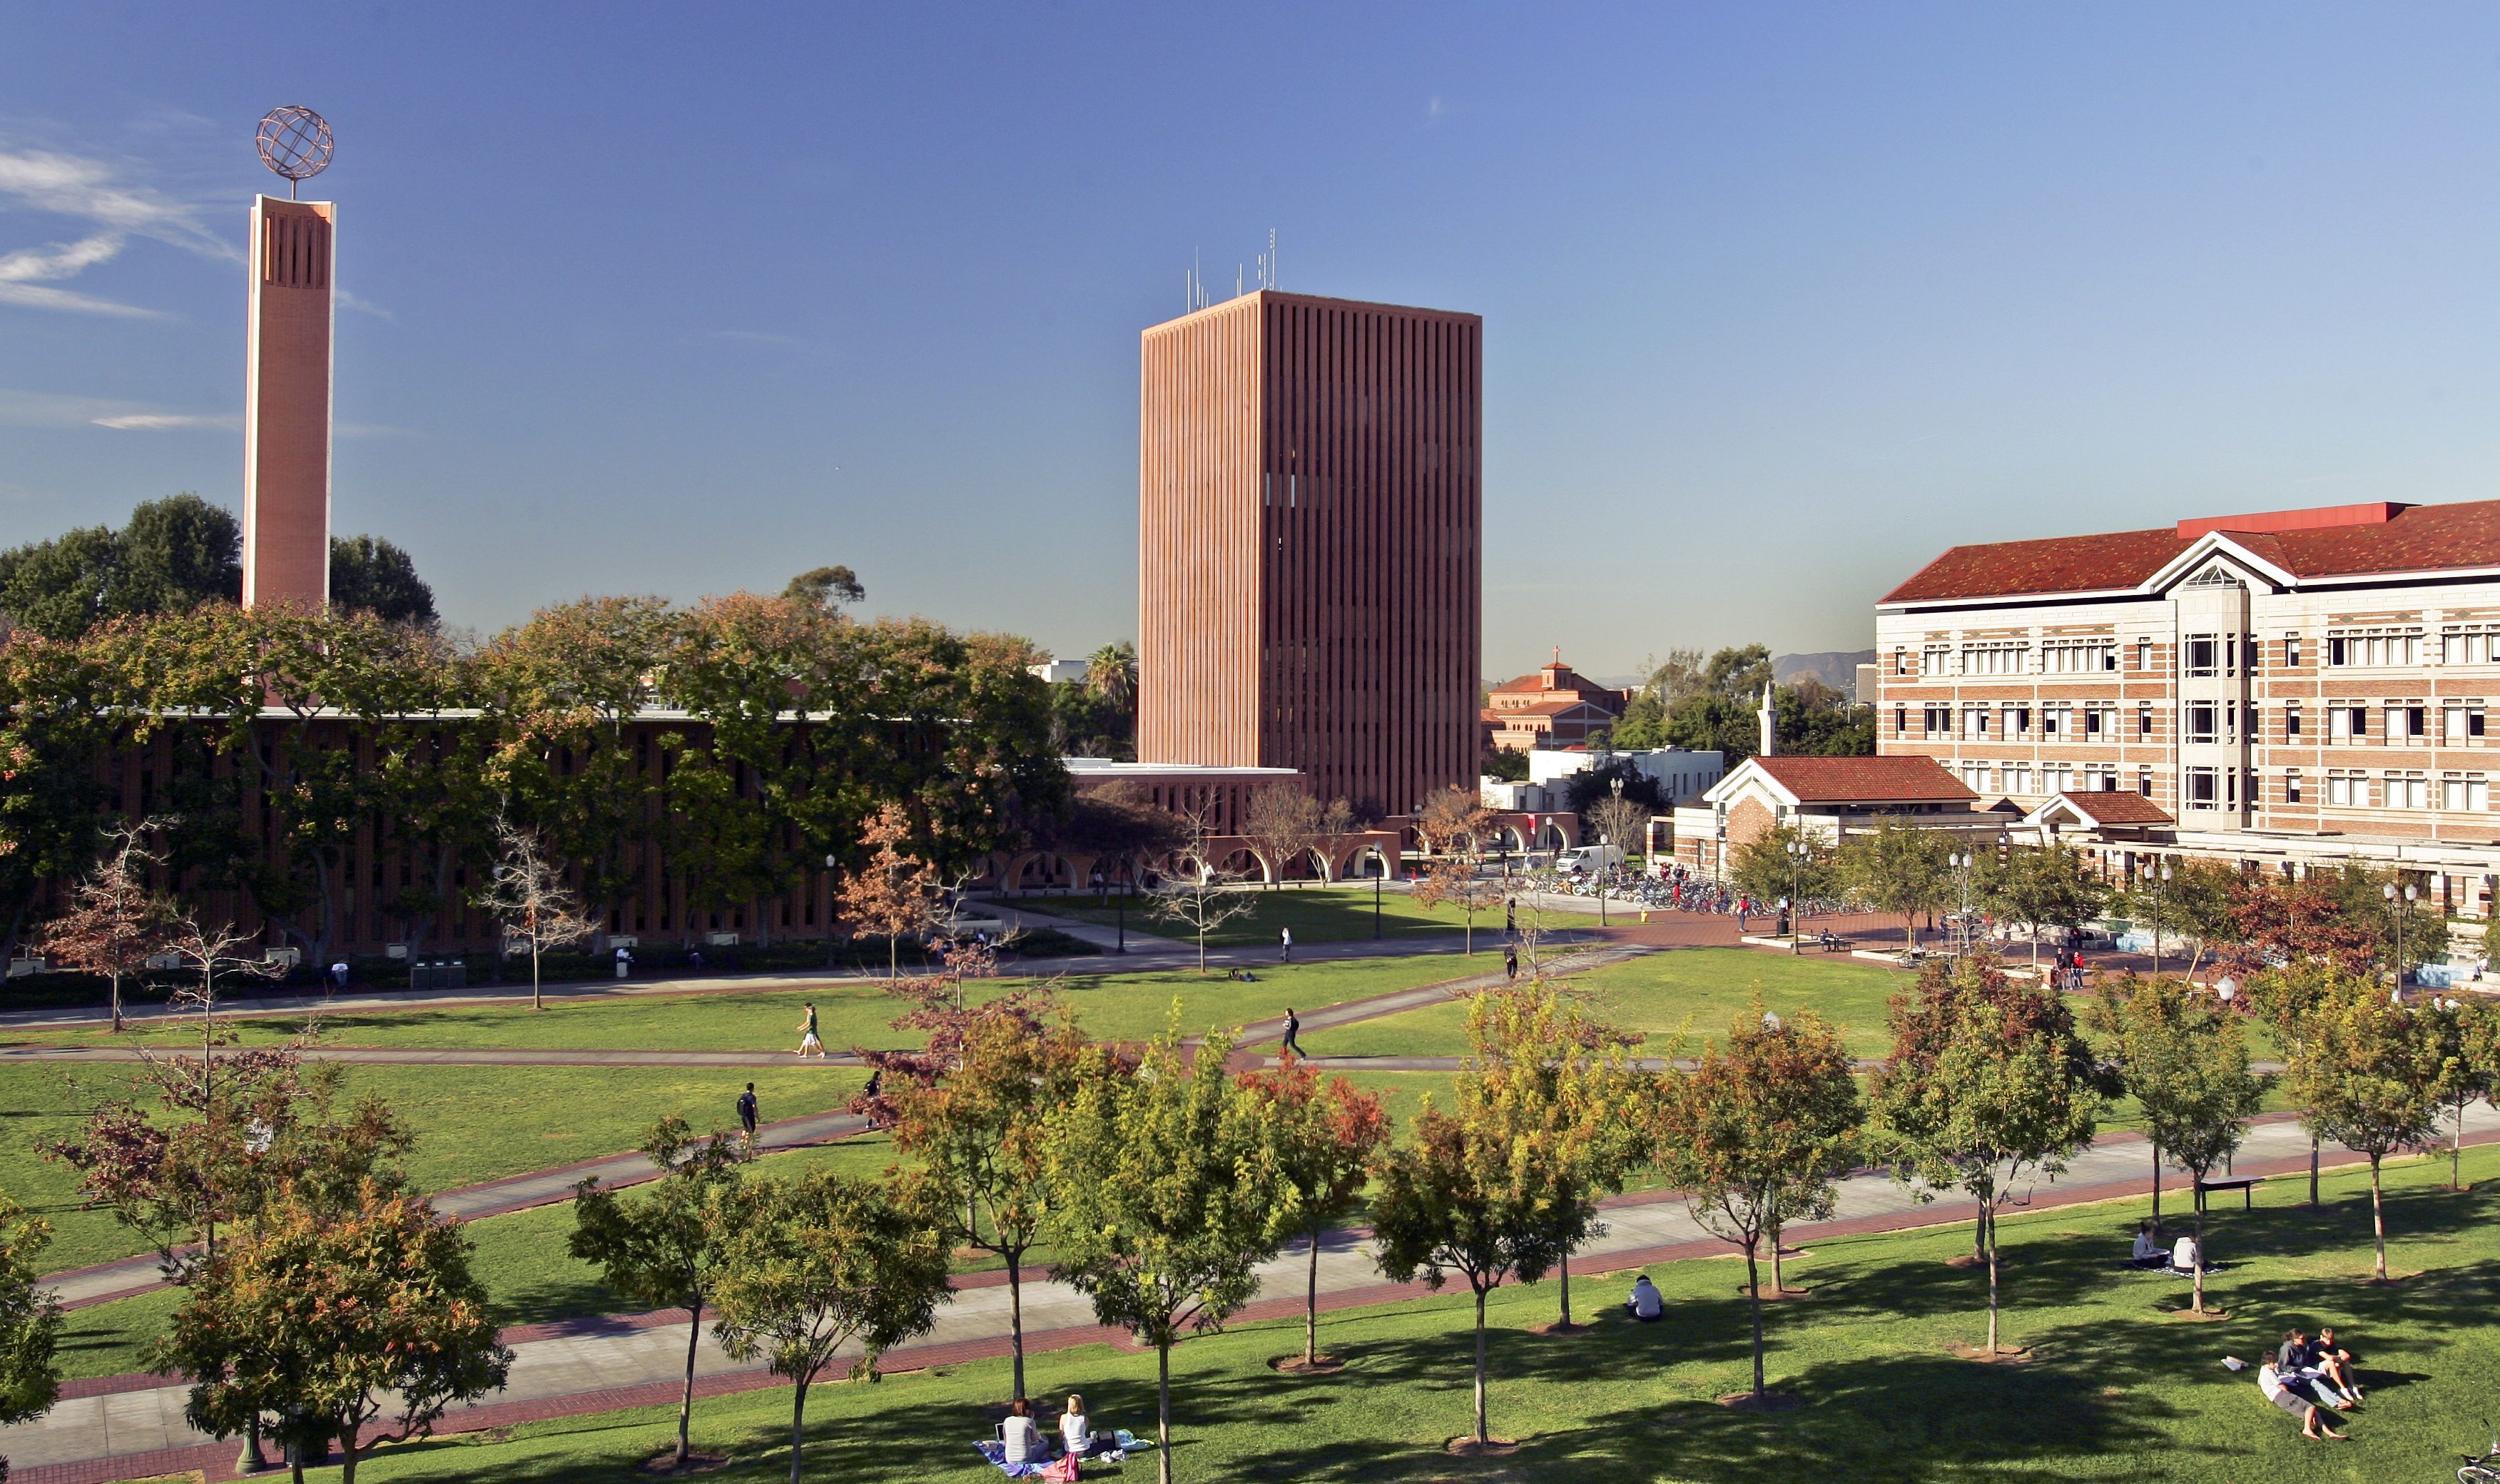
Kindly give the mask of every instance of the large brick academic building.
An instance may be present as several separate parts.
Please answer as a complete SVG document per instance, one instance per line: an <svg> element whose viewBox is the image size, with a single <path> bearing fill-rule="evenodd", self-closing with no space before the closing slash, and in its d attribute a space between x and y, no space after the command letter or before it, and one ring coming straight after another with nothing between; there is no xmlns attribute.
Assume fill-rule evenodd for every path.
<svg viewBox="0 0 2500 1484"><path fill-rule="evenodd" d="M1316 797L1367 804L1392 816L1408 814L1437 788L1473 785L1479 759L1482 323L1477 315L1260 290L1145 330L1141 346L1139 703L1140 762L1298 769Z"/></svg>
<svg viewBox="0 0 2500 1484"><path fill-rule="evenodd" d="M2035 815L2057 798L2123 790L2151 803L2168 825L2148 838L2141 819L2109 860L2125 874L2155 849L2217 857L2287 874L2351 858L2427 873L2450 911L2485 914L2500 863L2500 818L2492 790L2500 733L2485 726L2500 704L2500 501L2429 506L2382 503L2182 521L2156 529L1953 547L1878 602L1879 752L1931 756L1978 794Z"/></svg>

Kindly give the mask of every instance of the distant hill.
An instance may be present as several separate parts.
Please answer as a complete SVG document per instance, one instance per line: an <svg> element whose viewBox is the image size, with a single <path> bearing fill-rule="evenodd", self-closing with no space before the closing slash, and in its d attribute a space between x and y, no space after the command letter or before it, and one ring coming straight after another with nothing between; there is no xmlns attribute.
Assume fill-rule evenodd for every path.
<svg viewBox="0 0 2500 1484"><path fill-rule="evenodd" d="M1854 692L1857 665L1875 663L1876 650L1869 648L1856 651L1832 651L1776 656L1773 661L1774 678L1781 683L1791 683L1800 675L1813 674L1825 683L1845 693Z"/></svg>

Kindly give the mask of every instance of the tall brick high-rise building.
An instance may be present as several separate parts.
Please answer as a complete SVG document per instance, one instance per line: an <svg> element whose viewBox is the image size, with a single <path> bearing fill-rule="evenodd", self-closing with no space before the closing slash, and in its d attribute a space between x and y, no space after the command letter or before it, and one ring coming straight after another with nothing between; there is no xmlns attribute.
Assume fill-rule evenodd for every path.
<svg viewBox="0 0 2500 1484"><path fill-rule="evenodd" d="M1469 314L1261 290L1145 330L1141 344L1139 759L1150 762L1299 768L1321 799L1344 798L1404 815L1440 786L1471 784L1479 770L1481 431L1481 317Z"/></svg>

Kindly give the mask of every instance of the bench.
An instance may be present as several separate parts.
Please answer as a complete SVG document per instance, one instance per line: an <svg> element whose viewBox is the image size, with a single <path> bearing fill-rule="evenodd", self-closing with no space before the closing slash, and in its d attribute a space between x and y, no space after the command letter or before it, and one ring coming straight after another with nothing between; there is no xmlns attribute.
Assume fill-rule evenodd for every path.
<svg viewBox="0 0 2500 1484"><path fill-rule="evenodd" d="M1824 952L1842 952L1851 951L1853 945L1851 940L1826 931L1818 936L1818 943Z"/></svg>
<svg viewBox="0 0 2500 1484"><path fill-rule="evenodd" d="M2198 1180L2194 1188L2199 1209L2203 1208L2205 1195L2210 1192L2237 1189L2244 1193L2244 1208L2253 1208L2253 1188L2263 1177L2235 1177L2216 1180Z"/></svg>

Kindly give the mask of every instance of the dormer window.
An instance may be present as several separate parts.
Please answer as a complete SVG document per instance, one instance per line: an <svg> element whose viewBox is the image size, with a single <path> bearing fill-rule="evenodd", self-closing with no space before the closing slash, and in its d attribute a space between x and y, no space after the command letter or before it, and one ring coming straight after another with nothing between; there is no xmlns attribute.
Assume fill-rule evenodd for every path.
<svg viewBox="0 0 2500 1484"><path fill-rule="evenodd" d="M2188 579L2184 585L2198 588L2236 588L2244 585L2240 577L2223 564L2215 563Z"/></svg>

